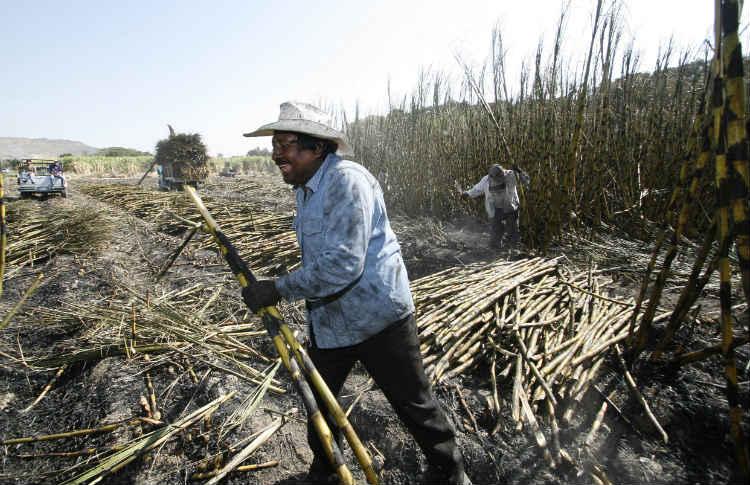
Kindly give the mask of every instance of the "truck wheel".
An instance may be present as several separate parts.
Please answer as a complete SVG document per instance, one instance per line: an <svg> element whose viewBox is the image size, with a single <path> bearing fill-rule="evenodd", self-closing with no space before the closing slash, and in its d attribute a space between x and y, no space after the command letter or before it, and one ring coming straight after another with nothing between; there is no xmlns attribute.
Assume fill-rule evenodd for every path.
<svg viewBox="0 0 750 485"><path fill-rule="evenodd" d="M67 189L64 189L61 193L62 198L67 198Z"/></svg>

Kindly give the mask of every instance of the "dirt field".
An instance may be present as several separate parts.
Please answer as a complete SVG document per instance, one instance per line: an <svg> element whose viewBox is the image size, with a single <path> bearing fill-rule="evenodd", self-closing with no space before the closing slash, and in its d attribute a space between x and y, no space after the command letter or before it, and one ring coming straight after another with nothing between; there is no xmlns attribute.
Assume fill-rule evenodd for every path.
<svg viewBox="0 0 750 485"><path fill-rule="evenodd" d="M281 392L270 390L252 416L223 436L224 425L243 400L258 388L258 384L194 355L143 353L87 358L69 364L45 397L27 411L60 365L49 365L45 371L29 369L24 359L57 355L140 336L131 329L130 313L144 300L146 306L168 300L182 313L216 323L259 326L258 320L243 308L236 283L216 253L191 243L163 278L155 282L155 275L183 236L82 193L78 188L88 183L128 183L120 180L74 180L68 200L22 201L32 210L50 214L64 207L93 209L102 219L96 229L107 235L101 249L57 253L13 272L0 301L0 317L6 314L41 271L45 274L40 287L0 336L0 439L37 436L100 426L148 415L140 401L148 399L148 381L152 382L162 422L171 423L193 410L235 390L236 396L210 416L176 434L163 444L104 479L102 483L186 483L200 469L212 469L213 457L286 413L286 423L245 462L258 464L278 459L278 466L231 474L224 483L295 484L310 462L303 407L282 367L276 375ZM563 463L553 469L546 463L529 426L517 429L506 404L495 417L488 406L490 377L480 369L442 383L435 391L456 425L468 472L476 485L595 483L596 470L601 468L612 483L725 483L736 481L720 357L715 357L673 371L664 366L638 367L634 373L641 390L670 439L665 445L627 388L615 359L609 359L570 421L560 423L560 442L582 466L579 470ZM3 445L0 466L0 484L60 483L97 464L105 452L156 429L156 423L140 421L108 431L63 439ZM382 465L382 483L397 485L415 483L426 462L378 389L369 387L366 372L356 368L340 399L345 409L356 400L350 417L361 438ZM449 267L507 257L486 249L488 236L481 221L468 218L447 225L425 218L417 220L391 216L412 280ZM203 192L220 201L252 200L267 211L287 212L294 208L291 193L275 176L259 175L251 179L212 179ZM648 257L649 243L630 242L613 246L607 276L617 282L617 297L635 295L640 268L633 267ZM679 335L679 342L691 350L718 343L714 295L709 291L697 319ZM242 360L257 369L266 369L274 353L265 335L241 331L242 342L264 356ZM741 401L748 404L748 345L737 348ZM585 264L587 258L574 243L553 250L565 255L571 267ZM281 308L291 325L304 336L304 318L300 308L287 305ZM117 325L94 322L86 316L125 309ZM605 396L610 402L599 432L586 439ZM500 400L507 404L513 391L507 382L499 382ZM549 436L549 424L542 422L542 432ZM365 483L362 474L354 471L358 483ZM356 462L349 456L352 471Z"/></svg>

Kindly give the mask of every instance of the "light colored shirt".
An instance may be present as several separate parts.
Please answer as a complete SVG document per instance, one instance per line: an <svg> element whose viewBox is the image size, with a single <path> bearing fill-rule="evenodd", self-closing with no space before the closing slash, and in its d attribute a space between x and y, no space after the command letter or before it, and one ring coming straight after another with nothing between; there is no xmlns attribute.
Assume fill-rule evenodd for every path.
<svg viewBox="0 0 750 485"><path fill-rule="evenodd" d="M501 174L497 177L493 177L486 175L473 187L464 193L474 198L484 195L485 198L484 203L487 214L490 219L494 217L496 209L500 209L504 212L509 212L518 210L520 203L517 188L519 180L526 186L529 182L529 177L525 172L521 171L517 174L514 170L503 170Z"/></svg>
<svg viewBox="0 0 750 485"><path fill-rule="evenodd" d="M295 189L297 212L294 225L302 255L302 268L276 279L276 288L284 298L291 301L302 299L307 300L308 318L318 348L334 348L355 345L378 333L391 324L415 312L407 274L397 239L390 226L380 184L363 166L330 154L307 184Z"/></svg>

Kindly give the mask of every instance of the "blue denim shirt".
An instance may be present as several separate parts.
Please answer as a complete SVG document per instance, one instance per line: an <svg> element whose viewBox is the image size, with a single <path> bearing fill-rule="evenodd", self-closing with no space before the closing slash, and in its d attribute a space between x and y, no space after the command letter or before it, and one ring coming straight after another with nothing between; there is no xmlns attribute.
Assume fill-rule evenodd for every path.
<svg viewBox="0 0 750 485"><path fill-rule="evenodd" d="M407 273L396 237L391 229L379 183L363 166L331 154L325 160L313 177L303 186L295 189L297 212L294 225L302 254L302 267L276 280L276 288L286 300L307 299L308 320L314 334L316 345L321 348L334 348L355 345L378 333L390 324L407 316L414 311Z"/></svg>

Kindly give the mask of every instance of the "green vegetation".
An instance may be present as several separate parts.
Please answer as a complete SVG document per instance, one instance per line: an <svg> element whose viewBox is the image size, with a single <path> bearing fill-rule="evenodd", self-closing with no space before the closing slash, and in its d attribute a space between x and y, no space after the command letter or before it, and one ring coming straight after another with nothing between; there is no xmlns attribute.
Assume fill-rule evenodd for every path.
<svg viewBox="0 0 750 485"><path fill-rule="evenodd" d="M4 160L0 160L0 169L6 169L15 170L19 161L19 159L2 159Z"/></svg>
<svg viewBox="0 0 750 485"><path fill-rule="evenodd" d="M131 177L142 174L150 165L154 157L148 156L129 156L121 157L89 156L62 157L61 159L65 173L90 176L113 177Z"/></svg>
<svg viewBox="0 0 750 485"><path fill-rule="evenodd" d="M220 157L212 158L209 163L210 170L215 173L222 171L226 167L231 167L238 173L246 174L252 172L260 172L277 173L277 169L270 156L260 155L244 156Z"/></svg>
<svg viewBox="0 0 750 485"><path fill-rule="evenodd" d="M152 156L133 156L115 157L93 156L61 157L66 173L102 177L133 177L142 175L148 168L153 160ZM270 157L258 156L231 156L233 157L211 158L207 161L210 173L219 173L227 164L240 173L261 172L276 173L276 168ZM14 163L3 162L2 167L15 168Z"/></svg>
<svg viewBox="0 0 750 485"><path fill-rule="evenodd" d="M118 147L109 147L98 150L95 155L99 156L110 157L122 157L145 156L151 156L151 153L128 148Z"/></svg>
<svg viewBox="0 0 750 485"><path fill-rule="evenodd" d="M270 150L266 148L255 147L247 152L248 157L249 156L258 156L270 158L272 154Z"/></svg>

